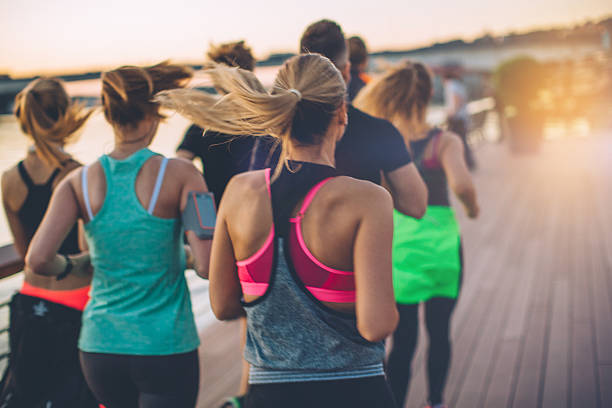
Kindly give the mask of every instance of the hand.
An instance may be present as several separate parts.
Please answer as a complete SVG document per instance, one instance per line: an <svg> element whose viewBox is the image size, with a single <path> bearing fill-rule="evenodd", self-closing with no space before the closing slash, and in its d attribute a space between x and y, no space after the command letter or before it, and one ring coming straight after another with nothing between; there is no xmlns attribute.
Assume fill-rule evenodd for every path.
<svg viewBox="0 0 612 408"><path fill-rule="evenodd" d="M91 277L93 273L93 268L90 261L90 256L89 252L82 252L82 253L68 256L73 263L73 268L71 274L81 277Z"/></svg>
<svg viewBox="0 0 612 408"><path fill-rule="evenodd" d="M186 268L189 269L195 269L196 267L195 262L195 258L191 249L189 245L184 245L184 247L186 258Z"/></svg>
<svg viewBox="0 0 612 408"><path fill-rule="evenodd" d="M475 219L479 214L480 210L478 204L475 204L475 205L466 209L467 215L470 219Z"/></svg>

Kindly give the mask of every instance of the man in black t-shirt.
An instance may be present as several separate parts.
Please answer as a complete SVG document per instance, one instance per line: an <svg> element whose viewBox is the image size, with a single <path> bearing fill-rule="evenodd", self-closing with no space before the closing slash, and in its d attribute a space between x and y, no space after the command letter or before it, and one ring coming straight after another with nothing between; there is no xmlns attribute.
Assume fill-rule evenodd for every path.
<svg viewBox="0 0 612 408"><path fill-rule="evenodd" d="M417 218L424 216L427 204L427 189L416 168L402 136L396 128L388 121L373 117L350 105L347 110L348 122L344 135L336 147L335 157L337 170L342 174L380 184L383 176L386 185L393 197L395 209L404 214ZM300 53L318 53L330 59L340 71L346 83L350 82L350 66L347 47L343 32L338 24L329 20L322 20L309 25L300 40ZM261 167L261 163L256 163L256 167Z"/></svg>
<svg viewBox="0 0 612 408"><path fill-rule="evenodd" d="M203 135L203 129L194 124L187 130L181 143L177 149L177 156L191 160L197 157L201 160L205 181L209 190L213 193L217 207L218 208L221 198L230 179L237 174L258 168L256 163L264 163L267 157L260 158L252 153L255 147L261 144L262 148L257 150L260 152L269 151L275 140L270 137L236 136L227 135L212 131L207 131ZM275 152L270 161L278 162L279 152Z"/></svg>
<svg viewBox="0 0 612 408"><path fill-rule="evenodd" d="M205 180L209 190L213 193L217 206L230 179L235 175L255 168L256 156L252 156L253 148L260 144L264 145L262 151L270 150L270 146L275 142L273 138L245 136L233 136L211 131L205 133L203 129L194 124L187 129L182 141L177 149L177 156L190 160L198 157L201 161ZM255 66L255 60L249 47L242 41L238 42L222 44L218 46L212 46L207 55L211 61L241 68L252 72Z"/></svg>

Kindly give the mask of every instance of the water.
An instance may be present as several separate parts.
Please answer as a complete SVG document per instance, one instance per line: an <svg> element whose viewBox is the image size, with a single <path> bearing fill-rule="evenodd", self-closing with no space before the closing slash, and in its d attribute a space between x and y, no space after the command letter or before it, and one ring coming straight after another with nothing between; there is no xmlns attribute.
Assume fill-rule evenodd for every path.
<svg viewBox="0 0 612 408"><path fill-rule="evenodd" d="M99 156L112 150L113 146L113 131L103 116L98 110L85 125L77 142L68 146L67 150L78 160L83 163L89 163L95 161ZM27 149L31 143L29 138L22 133L14 117L10 115L0 115L0 173L13 166L25 157ZM151 146L153 150L168 156L173 156L176 148L189 124L187 120L176 114L169 117L166 122L161 124L157 134ZM11 243L11 235L4 211L0 211L0 246Z"/></svg>

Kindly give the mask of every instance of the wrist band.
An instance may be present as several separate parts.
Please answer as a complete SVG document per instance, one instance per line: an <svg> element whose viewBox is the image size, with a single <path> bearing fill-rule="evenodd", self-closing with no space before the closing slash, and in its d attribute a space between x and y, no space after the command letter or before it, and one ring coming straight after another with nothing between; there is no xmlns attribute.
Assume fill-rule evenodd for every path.
<svg viewBox="0 0 612 408"><path fill-rule="evenodd" d="M63 254L65 255L63 255L66 261L66 265L64 271L56 276L56 280L59 281L65 278L72 270L74 266L74 265L73 261L68 257L70 256Z"/></svg>

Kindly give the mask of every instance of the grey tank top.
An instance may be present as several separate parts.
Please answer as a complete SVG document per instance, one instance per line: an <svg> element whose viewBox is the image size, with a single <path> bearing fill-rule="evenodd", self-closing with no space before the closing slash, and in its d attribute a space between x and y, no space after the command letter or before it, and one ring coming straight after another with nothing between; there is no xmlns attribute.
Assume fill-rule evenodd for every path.
<svg viewBox="0 0 612 408"><path fill-rule="evenodd" d="M268 288L264 295L252 302L243 304L247 315L247 335L245 353L245 358L251 365L249 383L280 383L358 378L384 375L382 364L384 356L384 342L372 343L363 338L357 330L355 315L339 312L327 307L310 294L295 271L289 256L289 248L285 239L276 235L274 241L274 259ZM318 177L307 184L316 184Z"/></svg>

